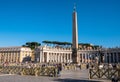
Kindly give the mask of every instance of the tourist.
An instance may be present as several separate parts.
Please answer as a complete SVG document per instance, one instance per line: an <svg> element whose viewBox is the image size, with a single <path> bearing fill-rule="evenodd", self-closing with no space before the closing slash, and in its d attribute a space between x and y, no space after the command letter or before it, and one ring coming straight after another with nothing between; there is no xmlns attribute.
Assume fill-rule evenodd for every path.
<svg viewBox="0 0 120 82"><path fill-rule="evenodd" d="M87 62L86 67L87 70L89 68L89 64Z"/></svg>
<svg viewBox="0 0 120 82"><path fill-rule="evenodd" d="M62 70L62 64L61 63L57 65L58 71L57 75L58 73L58 76L61 76L60 73Z"/></svg>
<svg viewBox="0 0 120 82"><path fill-rule="evenodd" d="M81 69L81 64L79 64L79 68Z"/></svg>

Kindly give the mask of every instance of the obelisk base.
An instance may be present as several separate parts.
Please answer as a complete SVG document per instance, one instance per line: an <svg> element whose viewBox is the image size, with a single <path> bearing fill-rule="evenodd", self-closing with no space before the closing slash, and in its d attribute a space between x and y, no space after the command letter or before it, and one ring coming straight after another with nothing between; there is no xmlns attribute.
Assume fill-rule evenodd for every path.
<svg viewBox="0 0 120 82"><path fill-rule="evenodd" d="M72 49L72 62L73 64L77 64L78 63L77 58L77 49Z"/></svg>

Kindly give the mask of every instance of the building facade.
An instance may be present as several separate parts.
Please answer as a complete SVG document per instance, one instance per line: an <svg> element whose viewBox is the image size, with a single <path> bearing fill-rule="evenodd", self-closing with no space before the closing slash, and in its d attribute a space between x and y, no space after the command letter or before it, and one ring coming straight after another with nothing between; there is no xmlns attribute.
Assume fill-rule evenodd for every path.
<svg viewBox="0 0 120 82"><path fill-rule="evenodd" d="M105 59L104 63L120 63L120 48L107 48L102 50L103 54L103 55Z"/></svg>
<svg viewBox="0 0 120 82"><path fill-rule="evenodd" d="M8 47L0 48L0 63L4 63L7 62L12 63L16 63L23 62L24 58L29 57L33 58L31 57L34 55L34 57L35 57L33 61L40 63L71 63L73 62L72 57L72 48L64 48L58 47L44 46L40 46L34 50L34 53L33 52L30 48L24 47ZM90 48L78 48L77 57L77 61L78 65L80 63L88 63L92 62L99 63L97 62L102 63L120 63L120 48L92 48L88 47Z"/></svg>
<svg viewBox="0 0 120 82"><path fill-rule="evenodd" d="M35 49L35 61L42 63L72 63L73 62L72 57L72 48L61 48L57 47L43 46L39 46L39 47ZM78 50L77 57L77 63L88 63L94 59L95 61L95 58L94 57L98 55L99 49L81 49L83 50Z"/></svg>
<svg viewBox="0 0 120 82"><path fill-rule="evenodd" d="M1 47L0 50L0 63L6 63L4 62L15 63L22 62L24 59L25 58L29 56L31 57L32 55L32 50L30 48L24 47Z"/></svg>
<svg viewBox="0 0 120 82"><path fill-rule="evenodd" d="M97 48L93 49L89 48L87 50L87 48L85 49L78 49L77 56L77 61L78 65L80 63L91 63L89 62L96 63L120 63L120 48L110 48L112 49L105 48L107 49L103 48ZM56 47L44 46L39 46L39 47L35 49L35 60L36 62L45 63L71 63L73 62L72 57L72 48L60 48Z"/></svg>

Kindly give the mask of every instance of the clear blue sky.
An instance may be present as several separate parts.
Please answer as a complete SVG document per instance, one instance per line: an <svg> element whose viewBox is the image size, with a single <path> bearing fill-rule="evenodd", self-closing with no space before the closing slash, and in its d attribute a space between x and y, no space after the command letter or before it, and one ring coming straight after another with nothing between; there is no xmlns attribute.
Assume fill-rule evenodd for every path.
<svg viewBox="0 0 120 82"><path fill-rule="evenodd" d="M120 46L120 0L0 0L0 47L7 46L20 46L26 43L27 42L33 41L40 42L40 44L43 40L60 41L66 41L71 42L72 40L72 15L74 2L76 2L77 7L78 21L79 42L80 43L90 43L98 45L101 45L105 47L111 47Z"/></svg>

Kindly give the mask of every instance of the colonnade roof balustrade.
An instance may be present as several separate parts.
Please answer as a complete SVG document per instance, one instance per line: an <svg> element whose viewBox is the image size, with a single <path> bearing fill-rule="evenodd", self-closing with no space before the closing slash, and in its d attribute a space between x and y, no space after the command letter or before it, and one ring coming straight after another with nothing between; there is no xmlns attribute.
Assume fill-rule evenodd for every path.
<svg viewBox="0 0 120 82"><path fill-rule="evenodd" d="M64 51L71 51L73 49L69 48L65 48L55 47L46 46L42 46L43 50L51 50Z"/></svg>
<svg viewBox="0 0 120 82"><path fill-rule="evenodd" d="M101 48L103 49L100 51L106 52L110 52L108 53L113 52L120 52L120 48Z"/></svg>
<svg viewBox="0 0 120 82"><path fill-rule="evenodd" d="M78 49L78 51L99 51L101 49L89 49L85 48L87 49Z"/></svg>
<svg viewBox="0 0 120 82"><path fill-rule="evenodd" d="M50 50L63 51L72 51L72 48L70 47L64 48L60 47L56 47L46 46L39 46L38 48L41 50ZM84 49L78 49L78 51L99 51L100 49L99 48L95 49L96 48L92 49L86 49L88 48Z"/></svg>

